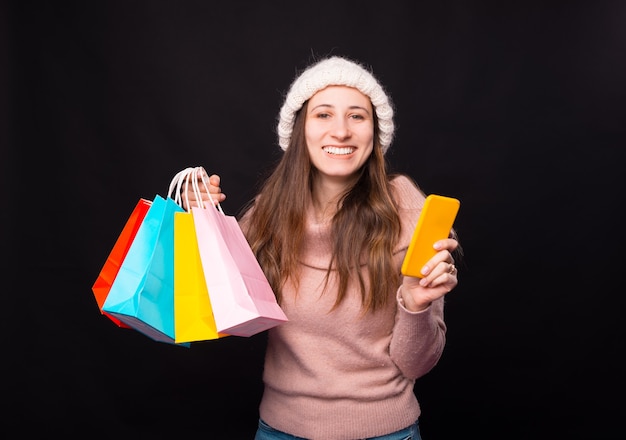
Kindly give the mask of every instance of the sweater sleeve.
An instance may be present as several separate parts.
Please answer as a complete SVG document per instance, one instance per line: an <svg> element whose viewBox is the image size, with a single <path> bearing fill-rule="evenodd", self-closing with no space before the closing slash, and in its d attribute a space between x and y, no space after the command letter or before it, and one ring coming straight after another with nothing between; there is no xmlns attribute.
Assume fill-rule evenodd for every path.
<svg viewBox="0 0 626 440"><path fill-rule="evenodd" d="M398 307L396 320L390 344L390 355L392 359L405 376L412 379L416 379L426 374L437 364L443 352L446 340L446 326L443 318L444 298L435 301L425 310L418 312L408 311L402 304L402 298L398 291L397 299Z"/></svg>
<svg viewBox="0 0 626 440"><path fill-rule="evenodd" d="M401 296L398 289L396 293L397 308L396 319L389 348L391 358L406 377L416 379L429 372L437 363L442 355L446 340L446 327L443 314L444 308L444 298L433 302L427 309L420 312L411 312L404 307ZM399 256L399 265L403 258L425 200L425 195L412 180L405 176L400 176L392 181L394 196L397 202L402 225L402 232L396 252Z"/></svg>

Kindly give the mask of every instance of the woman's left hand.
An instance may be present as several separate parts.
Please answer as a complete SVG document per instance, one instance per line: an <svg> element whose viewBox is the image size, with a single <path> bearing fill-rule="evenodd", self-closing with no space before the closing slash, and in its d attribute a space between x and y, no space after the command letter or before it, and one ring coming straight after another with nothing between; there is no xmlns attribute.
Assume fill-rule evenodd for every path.
<svg viewBox="0 0 626 440"><path fill-rule="evenodd" d="M405 276L402 283L401 292L405 308L410 311L416 312L424 310L429 307L432 302L442 297L453 289L458 283L457 273L458 273L452 253L458 246L458 241L452 238L437 241L434 245L437 252L428 262L421 271L424 277L420 278Z"/></svg>

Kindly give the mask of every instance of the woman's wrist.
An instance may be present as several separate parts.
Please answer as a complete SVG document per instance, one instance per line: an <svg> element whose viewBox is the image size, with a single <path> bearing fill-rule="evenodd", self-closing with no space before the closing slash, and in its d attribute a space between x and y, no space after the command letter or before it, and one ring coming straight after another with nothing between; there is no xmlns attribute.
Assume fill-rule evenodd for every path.
<svg viewBox="0 0 626 440"><path fill-rule="evenodd" d="M405 308L407 311L415 313L424 311L430 307L431 302L424 303L420 303L415 301L413 295L405 289L404 289L402 284L398 290L398 300L401 306Z"/></svg>

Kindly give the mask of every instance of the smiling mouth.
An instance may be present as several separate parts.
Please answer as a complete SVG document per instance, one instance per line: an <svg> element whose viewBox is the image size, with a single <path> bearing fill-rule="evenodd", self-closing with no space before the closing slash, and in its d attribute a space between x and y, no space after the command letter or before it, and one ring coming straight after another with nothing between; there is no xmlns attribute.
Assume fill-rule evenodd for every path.
<svg viewBox="0 0 626 440"><path fill-rule="evenodd" d="M346 155L350 154L354 151L354 147L343 147L325 146L327 147L323 147L323 151L324 151L329 154L336 155Z"/></svg>

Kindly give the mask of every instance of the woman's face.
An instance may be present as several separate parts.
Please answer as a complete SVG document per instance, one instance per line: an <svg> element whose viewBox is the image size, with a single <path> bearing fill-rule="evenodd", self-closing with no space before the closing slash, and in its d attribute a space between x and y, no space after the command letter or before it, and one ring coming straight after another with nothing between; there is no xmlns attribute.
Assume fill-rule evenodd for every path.
<svg viewBox="0 0 626 440"><path fill-rule="evenodd" d="M311 162L321 175L335 179L341 179L353 176L363 165L373 151L374 139L374 122L373 109L369 98L355 88L343 86L329 86L313 95L309 100L305 123L305 138Z"/></svg>

